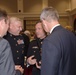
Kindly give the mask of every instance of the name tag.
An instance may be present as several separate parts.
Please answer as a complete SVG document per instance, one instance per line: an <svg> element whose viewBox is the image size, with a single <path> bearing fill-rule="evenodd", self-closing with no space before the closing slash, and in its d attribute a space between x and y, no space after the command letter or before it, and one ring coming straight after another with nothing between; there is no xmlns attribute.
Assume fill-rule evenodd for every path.
<svg viewBox="0 0 76 75"><path fill-rule="evenodd" d="M35 49L39 49L38 48L37 46L35 46L31 48Z"/></svg>

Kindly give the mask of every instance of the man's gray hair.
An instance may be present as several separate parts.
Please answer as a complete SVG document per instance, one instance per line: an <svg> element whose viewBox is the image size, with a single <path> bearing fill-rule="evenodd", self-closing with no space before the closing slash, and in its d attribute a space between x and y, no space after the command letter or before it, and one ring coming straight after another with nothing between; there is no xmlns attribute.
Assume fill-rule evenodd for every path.
<svg viewBox="0 0 76 75"><path fill-rule="evenodd" d="M40 20L45 20L49 22L51 22L53 20L59 20L59 15L57 11L57 10L52 7L46 7L48 8L44 8L41 13L40 18Z"/></svg>

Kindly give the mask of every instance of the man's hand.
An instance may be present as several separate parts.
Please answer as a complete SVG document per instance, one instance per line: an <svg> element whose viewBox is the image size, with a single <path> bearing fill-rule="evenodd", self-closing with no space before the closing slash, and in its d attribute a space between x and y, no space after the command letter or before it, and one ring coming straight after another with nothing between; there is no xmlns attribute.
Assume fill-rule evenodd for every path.
<svg viewBox="0 0 76 75"><path fill-rule="evenodd" d="M41 69L41 65L40 67L36 61L36 67L39 69ZM41 61L38 63L41 64Z"/></svg>
<svg viewBox="0 0 76 75"><path fill-rule="evenodd" d="M15 65L15 70L19 70L23 75L24 69L19 65Z"/></svg>
<svg viewBox="0 0 76 75"><path fill-rule="evenodd" d="M27 62L31 65L37 64L36 63L36 58L35 60L34 56L35 55L31 56L27 59Z"/></svg>

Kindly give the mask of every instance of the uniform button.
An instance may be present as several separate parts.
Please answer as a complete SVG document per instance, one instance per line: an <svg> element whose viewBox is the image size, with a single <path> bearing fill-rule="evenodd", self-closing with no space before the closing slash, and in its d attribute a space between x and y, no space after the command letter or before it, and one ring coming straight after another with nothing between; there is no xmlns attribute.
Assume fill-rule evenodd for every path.
<svg viewBox="0 0 76 75"><path fill-rule="evenodd" d="M24 52L24 50L22 50L22 55Z"/></svg>
<svg viewBox="0 0 76 75"><path fill-rule="evenodd" d="M42 42L41 43L42 45Z"/></svg>
<svg viewBox="0 0 76 75"><path fill-rule="evenodd" d="M35 50L34 53L36 52Z"/></svg>
<svg viewBox="0 0 76 75"><path fill-rule="evenodd" d="M12 37L11 33L10 36Z"/></svg>
<svg viewBox="0 0 76 75"><path fill-rule="evenodd" d="M17 49L17 54L19 52Z"/></svg>
<svg viewBox="0 0 76 75"><path fill-rule="evenodd" d="M24 48L24 46L21 47Z"/></svg>
<svg viewBox="0 0 76 75"><path fill-rule="evenodd" d="M42 50L42 48L40 51L41 54Z"/></svg>
<svg viewBox="0 0 76 75"><path fill-rule="evenodd" d="M19 57L16 58L19 59Z"/></svg>
<svg viewBox="0 0 76 75"><path fill-rule="evenodd" d="M17 44L16 45L17 47Z"/></svg>
<svg viewBox="0 0 76 75"><path fill-rule="evenodd" d="M13 39L16 40L16 38Z"/></svg>

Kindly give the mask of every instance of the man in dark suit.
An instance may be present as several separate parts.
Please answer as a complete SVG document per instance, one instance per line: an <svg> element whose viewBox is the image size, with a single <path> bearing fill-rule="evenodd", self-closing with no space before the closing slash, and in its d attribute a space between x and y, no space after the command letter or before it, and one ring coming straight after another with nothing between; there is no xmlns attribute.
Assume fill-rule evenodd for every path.
<svg viewBox="0 0 76 75"><path fill-rule="evenodd" d="M6 33L9 27L9 22L6 11L0 9L0 75L21 75L20 71L15 71L15 66L13 61L11 49L9 43L4 39L3 38L3 37Z"/></svg>
<svg viewBox="0 0 76 75"><path fill-rule="evenodd" d="M69 31L65 29L60 25L58 19L59 21L59 16L57 11L53 8L52 7L48 7L44 9L43 8L42 14L41 12L40 18L43 24L43 26L45 30L45 31L50 33L50 35L48 35L48 37L44 39L42 47L42 60L41 64L42 62L41 69L41 75L76 75L76 36L74 36L74 34Z"/></svg>

